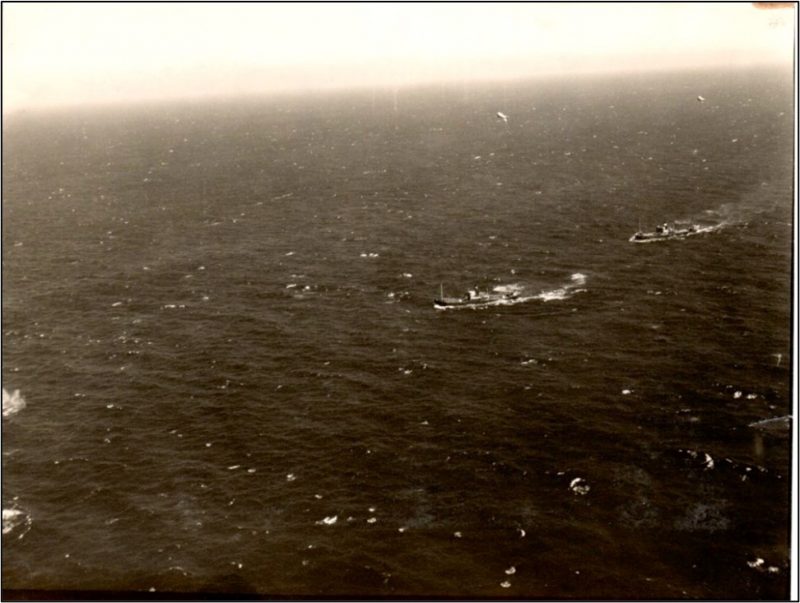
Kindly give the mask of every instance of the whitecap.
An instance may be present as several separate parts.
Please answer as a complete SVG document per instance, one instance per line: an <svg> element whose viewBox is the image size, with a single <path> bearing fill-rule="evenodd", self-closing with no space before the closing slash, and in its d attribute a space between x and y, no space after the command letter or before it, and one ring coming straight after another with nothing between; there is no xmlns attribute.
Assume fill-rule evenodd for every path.
<svg viewBox="0 0 800 603"><path fill-rule="evenodd" d="M791 425L792 415L784 415L786 416L774 417L753 422L748 424L749 427L761 429L788 429Z"/></svg>
<svg viewBox="0 0 800 603"><path fill-rule="evenodd" d="M32 521L30 517L22 510L14 508L2 509L2 535L9 535L20 527L19 539L23 538L25 534L29 531Z"/></svg>
<svg viewBox="0 0 800 603"><path fill-rule="evenodd" d="M577 495L585 495L589 492L590 488L589 484L582 478L578 477L573 479L570 483L569 487L572 492Z"/></svg>
<svg viewBox="0 0 800 603"><path fill-rule="evenodd" d="M577 293L585 291L585 289L579 288L586 283L586 276L581 273L575 273L570 276L571 283L556 289L542 292L536 297L546 302L548 301L563 300L568 298Z"/></svg>
<svg viewBox="0 0 800 603"><path fill-rule="evenodd" d="M545 302L550 301L563 300L567 298L568 294L568 290L564 288L543 292L537 297Z"/></svg>
<svg viewBox="0 0 800 603"><path fill-rule="evenodd" d="M10 533L19 522L24 515L22 512L16 509L2 509L2 534L4 535Z"/></svg>
<svg viewBox="0 0 800 603"><path fill-rule="evenodd" d="M26 407L26 401L21 395L19 390L14 390L12 394L9 394L4 387L3 389L2 410L3 417L9 417L14 415Z"/></svg>

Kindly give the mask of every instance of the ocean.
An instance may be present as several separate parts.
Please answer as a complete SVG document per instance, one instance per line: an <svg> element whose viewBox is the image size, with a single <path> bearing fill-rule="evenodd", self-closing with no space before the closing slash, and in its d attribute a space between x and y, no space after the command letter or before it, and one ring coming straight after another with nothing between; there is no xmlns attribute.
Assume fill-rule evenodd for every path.
<svg viewBox="0 0 800 603"><path fill-rule="evenodd" d="M791 338L793 117L791 73L775 69L621 75L180 102L11 114L4 118L2 237L2 427L3 587L8 593L74 590L165 596L176 593L373 598L787 598L789 593L792 376ZM433 299L475 288L517 295L474 307L435 309ZM666 223L702 228L693 236L634 245L631 234Z"/></svg>

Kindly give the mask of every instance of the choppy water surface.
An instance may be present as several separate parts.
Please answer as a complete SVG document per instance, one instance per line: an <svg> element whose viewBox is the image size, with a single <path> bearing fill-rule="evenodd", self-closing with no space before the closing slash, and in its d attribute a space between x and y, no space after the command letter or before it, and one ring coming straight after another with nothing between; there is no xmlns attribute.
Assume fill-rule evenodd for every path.
<svg viewBox="0 0 800 603"><path fill-rule="evenodd" d="M765 598L787 596L789 557L791 171L792 115L790 78L777 73L727 72L547 82L221 103L11 116L5 122L3 213L3 576L4 588L148 590L356 596ZM441 287L454 296L473 286L518 296L481 307L435 311L432 301ZM645 245L629 244L631 233L667 221L709 229L697 236Z"/></svg>

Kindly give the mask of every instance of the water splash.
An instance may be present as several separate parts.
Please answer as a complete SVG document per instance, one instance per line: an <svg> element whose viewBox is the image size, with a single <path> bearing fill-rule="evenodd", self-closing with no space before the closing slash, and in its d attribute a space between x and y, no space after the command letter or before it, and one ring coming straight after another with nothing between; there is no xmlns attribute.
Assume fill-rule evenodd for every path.
<svg viewBox="0 0 800 603"><path fill-rule="evenodd" d="M757 429L768 431L778 431L789 430L791 427L792 415L784 415L786 416L774 417L765 419L749 423L748 426Z"/></svg>
<svg viewBox="0 0 800 603"><path fill-rule="evenodd" d="M18 413L18 412L26 407L26 403L19 390L14 390L12 394L9 394L5 388L3 388L3 400L2 398L3 417L10 417Z"/></svg>
<svg viewBox="0 0 800 603"><path fill-rule="evenodd" d="M585 289L581 288L586 282L586 276L581 273L576 273L571 276L571 282L565 286L560 288L548 291L543 291L533 299L539 299L546 302L548 301L561 300L567 299L576 293L585 291Z"/></svg>
<svg viewBox="0 0 800 603"><path fill-rule="evenodd" d="M2 510L2 535L4 536L18 532L17 538L20 539L29 531L32 523L30 516L22 510L15 508L6 508Z"/></svg>

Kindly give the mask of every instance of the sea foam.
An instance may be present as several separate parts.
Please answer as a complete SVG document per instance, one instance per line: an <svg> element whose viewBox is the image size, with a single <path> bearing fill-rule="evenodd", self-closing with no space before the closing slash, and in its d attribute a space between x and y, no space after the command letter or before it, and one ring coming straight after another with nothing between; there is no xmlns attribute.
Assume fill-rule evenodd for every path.
<svg viewBox="0 0 800 603"><path fill-rule="evenodd" d="M5 388L3 388L2 411L4 417L9 417L14 415L26 407L26 403L19 390L14 390L12 394L9 394Z"/></svg>
<svg viewBox="0 0 800 603"><path fill-rule="evenodd" d="M22 538L29 530L32 522L31 518L22 510L14 508L6 508L2 510L2 535L5 536L14 533L19 532L17 538Z"/></svg>

